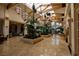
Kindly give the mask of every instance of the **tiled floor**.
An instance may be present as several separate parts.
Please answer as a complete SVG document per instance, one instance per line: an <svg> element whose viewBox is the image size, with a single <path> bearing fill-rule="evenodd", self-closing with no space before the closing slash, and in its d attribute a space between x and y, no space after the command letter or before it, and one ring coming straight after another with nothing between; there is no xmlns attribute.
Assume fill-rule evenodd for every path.
<svg viewBox="0 0 79 59"><path fill-rule="evenodd" d="M46 37L42 36L44 40L41 41L35 44L29 44L23 41L22 37L17 37L9 38L8 40L3 43L5 44L0 45L0 55L5 55L16 56L20 56L18 55L23 56L69 56L70 54L69 50L67 46L67 44L64 40L64 37L60 36L57 36L60 38L58 42L59 42L56 46L53 41L54 41L52 38L52 36L48 37Z"/></svg>

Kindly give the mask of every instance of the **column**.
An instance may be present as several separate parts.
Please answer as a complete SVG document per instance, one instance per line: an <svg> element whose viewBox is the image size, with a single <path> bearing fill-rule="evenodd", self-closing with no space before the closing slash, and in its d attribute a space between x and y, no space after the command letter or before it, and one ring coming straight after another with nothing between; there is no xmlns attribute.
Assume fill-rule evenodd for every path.
<svg viewBox="0 0 79 59"><path fill-rule="evenodd" d="M75 23L74 18L74 4L72 2L71 7L71 20L72 18L71 27L71 45L72 55L76 54L75 53L75 34L74 30L75 28L74 21Z"/></svg>
<svg viewBox="0 0 79 59"><path fill-rule="evenodd" d="M27 35L27 26L24 25L24 35Z"/></svg>
<svg viewBox="0 0 79 59"><path fill-rule="evenodd" d="M10 20L6 19L4 21L3 29L3 33L4 37L7 37L9 34L9 21Z"/></svg>

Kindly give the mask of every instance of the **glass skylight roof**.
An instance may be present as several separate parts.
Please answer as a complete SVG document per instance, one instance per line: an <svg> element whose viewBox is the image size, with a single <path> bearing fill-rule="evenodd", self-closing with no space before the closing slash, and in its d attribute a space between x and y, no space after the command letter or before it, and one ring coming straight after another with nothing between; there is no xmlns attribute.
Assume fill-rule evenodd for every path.
<svg viewBox="0 0 79 59"><path fill-rule="evenodd" d="M45 10L51 10L49 11L50 13L54 13L54 10L52 9L52 6L46 7L45 5L51 4L50 3L34 3L36 9L37 9L37 13L41 12L41 11L45 11ZM30 4L26 3L26 4L29 8L32 9L32 5L33 5L33 3L29 3ZM42 12L42 14L47 12ZM52 14L55 15L55 14ZM44 10L44 9L46 9ZM41 5L42 5L42 6ZM41 7L40 7L41 6ZM48 12L48 11L47 11Z"/></svg>
<svg viewBox="0 0 79 59"><path fill-rule="evenodd" d="M34 3L35 7L36 8L40 6L42 4L38 3ZM33 3L26 4L28 7L32 9L32 7Z"/></svg>

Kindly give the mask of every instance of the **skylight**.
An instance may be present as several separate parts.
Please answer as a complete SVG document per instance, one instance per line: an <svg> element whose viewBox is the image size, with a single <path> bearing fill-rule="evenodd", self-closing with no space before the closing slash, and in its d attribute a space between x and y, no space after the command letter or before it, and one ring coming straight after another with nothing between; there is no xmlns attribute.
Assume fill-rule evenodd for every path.
<svg viewBox="0 0 79 59"><path fill-rule="evenodd" d="M38 3L34 3L35 7L36 8L40 6L42 4ZM32 7L33 3L26 4L28 7L32 9Z"/></svg>
<svg viewBox="0 0 79 59"><path fill-rule="evenodd" d="M52 6L48 6L48 7L46 7L49 3L34 3L36 9L37 10L37 13L41 12L41 11L43 11L42 14L46 13L46 12L54 13L54 10L52 9ZM31 9L32 9L32 5L33 5L33 3L29 3L30 4L26 3L27 6ZM56 16L55 14L52 15L52 16ZM42 5L42 6L41 5ZM40 7L41 6L41 7ZM45 10L44 10L45 9ZM45 11L45 12L44 11Z"/></svg>

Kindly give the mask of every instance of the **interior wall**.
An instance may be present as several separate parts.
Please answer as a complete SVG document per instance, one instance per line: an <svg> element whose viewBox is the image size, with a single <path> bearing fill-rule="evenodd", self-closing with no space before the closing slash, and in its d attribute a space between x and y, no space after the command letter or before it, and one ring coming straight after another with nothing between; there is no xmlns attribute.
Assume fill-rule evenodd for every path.
<svg viewBox="0 0 79 59"><path fill-rule="evenodd" d="M16 12L16 7L18 6L13 6L15 7L9 8L6 12L6 16L8 16L10 21L13 21L24 24L24 19L23 21L22 15L21 15Z"/></svg>
<svg viewBox="0 0 79 59"><path fill-rule="evenodd" d="M79 4L75 4L75 11L74 14L75 12L74 18L75 16L74 20L75 18L75 55L79 55Z"/></svg>
<svg viewBox="0 0 79 59"><path fill-rule="evenodd" d="M0 4L0 19L2 19L3 21L4 17L5 11L5 7L4 4Z"/></svg>

